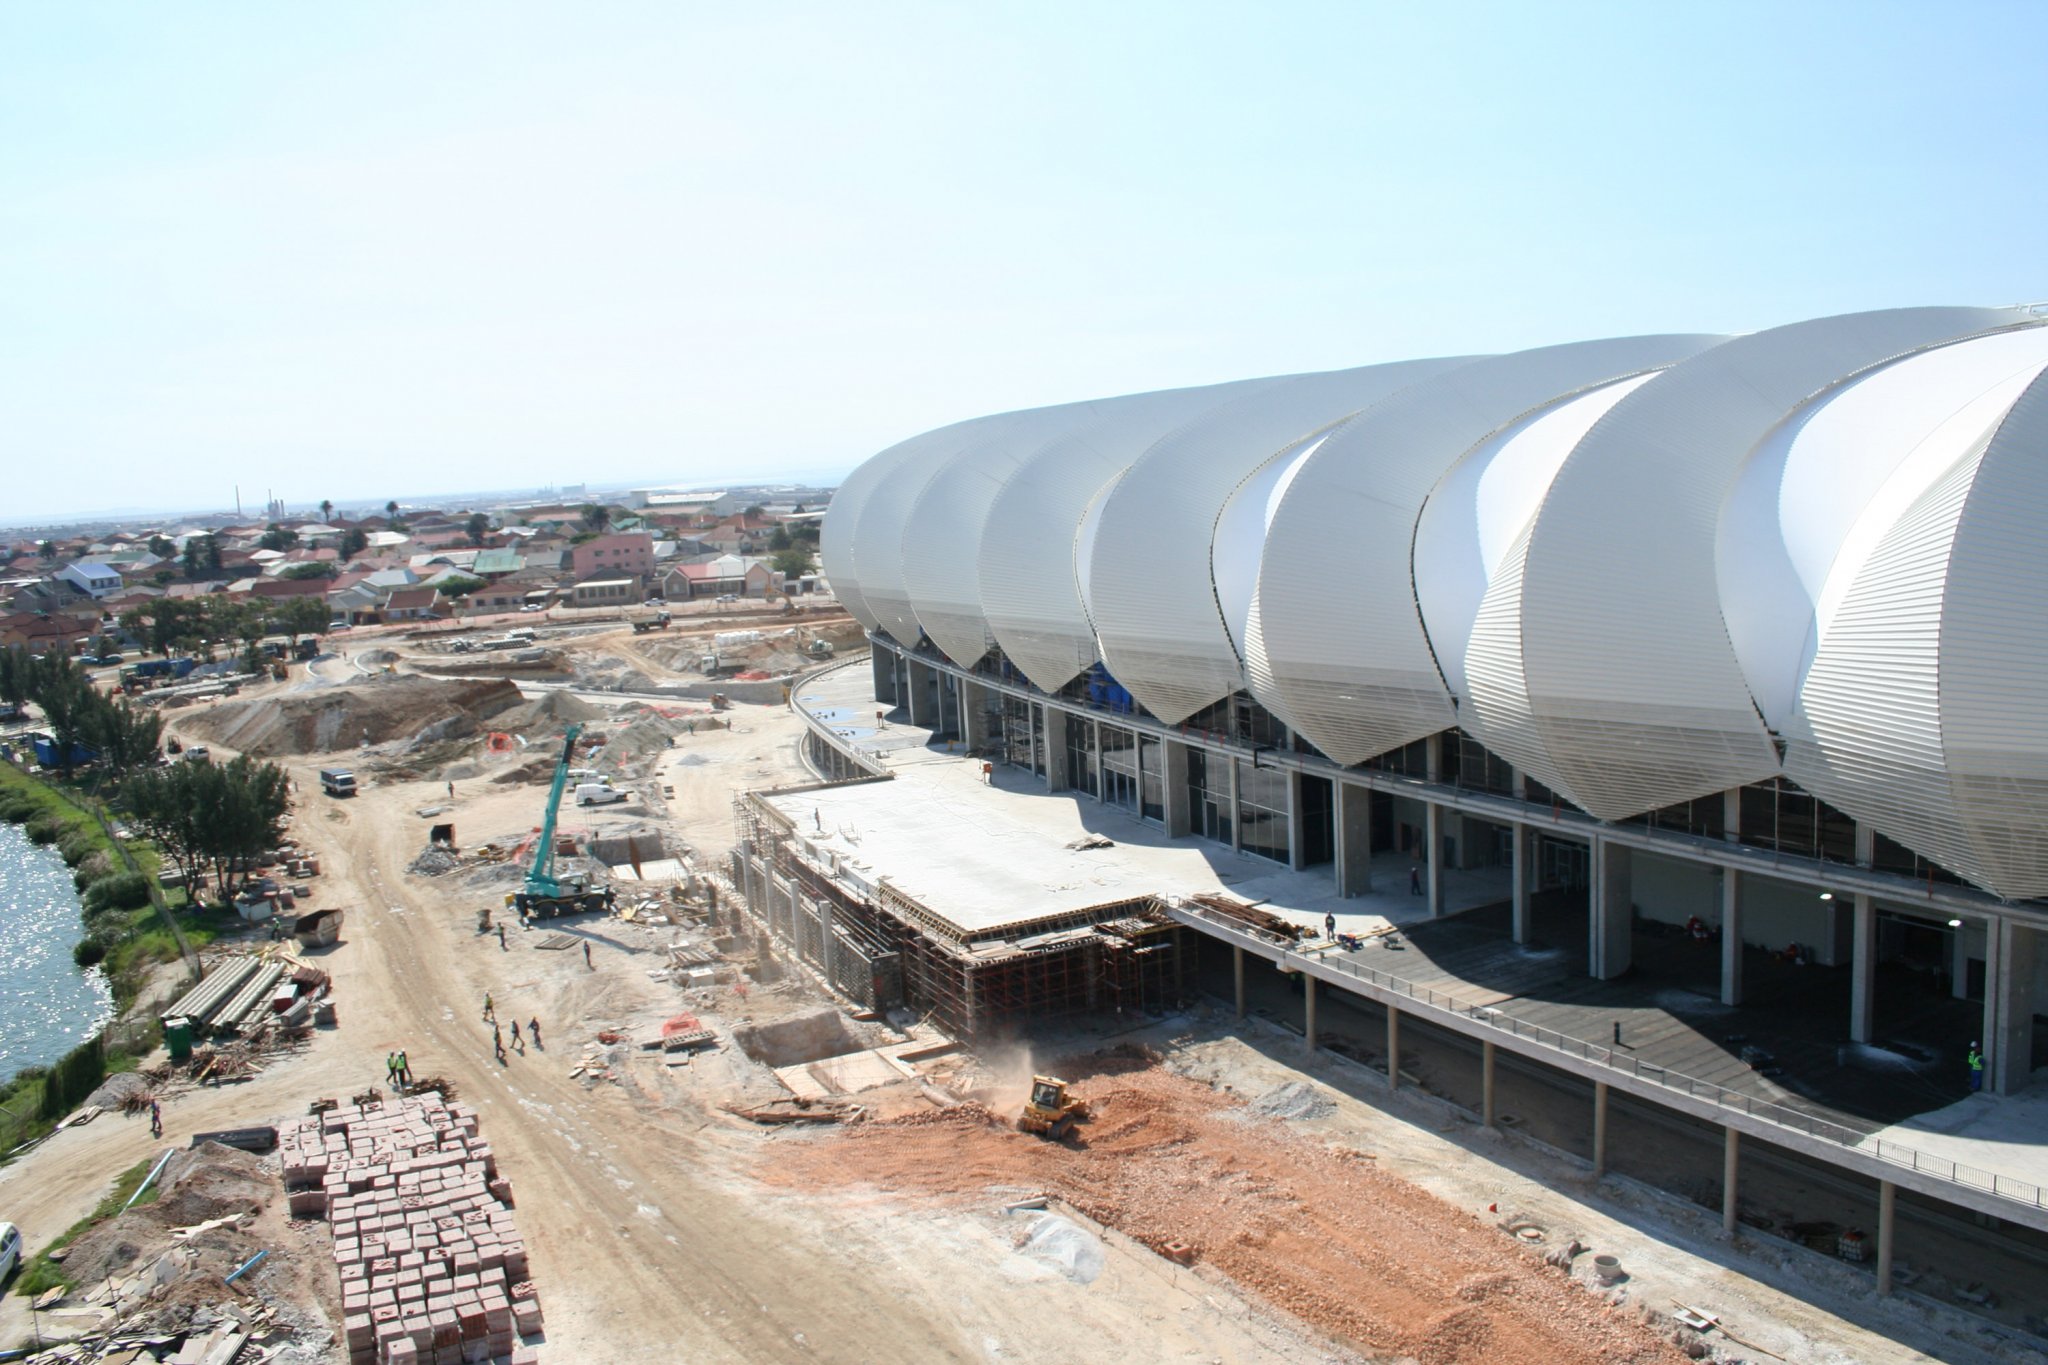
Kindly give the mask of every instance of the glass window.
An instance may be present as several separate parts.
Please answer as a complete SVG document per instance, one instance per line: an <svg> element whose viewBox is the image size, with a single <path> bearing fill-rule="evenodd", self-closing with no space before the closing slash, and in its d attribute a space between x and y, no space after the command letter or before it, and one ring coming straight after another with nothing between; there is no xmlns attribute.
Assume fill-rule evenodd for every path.
<svg viewBox="0 0 2048 1365"><path fill-rule="evenodd" d="M1067 780L1070 788L1095 796L1100 794L1095 746L1095 723L1090 719L1069 714L1065 718L1065 746L1067 765Z"/></svg>
<svg viewBox="0 0 2048 1365"><path fill-rule="evenodd" d="M1135 732L1110 725L1098 726L1100 745L1101 795L1105 802L1133 812L1138 810L1139 790L1138 752Z"/></svg>
<svg viewBox="0 0 2048 1365"><path fill-rule="evenodd" d="M1285 771L1240 762L1238 766L1240 847L1243 851L1284 863L1290 862L1288 776Z"/></svg>
<svg viewBox="0 0 2048 1365"><path fill-rule="evenodd" d="M1139 740L1140 782L1140 815L1144 820L1164 824L1164 753L1161 741L1154 737L1140 735Z"/></svg>
<svg viewBox="0 0 2048 1365"><path fill-rule="evenodd" d="M1199 748L1189 747L1187 761L1187 787L1192 834L1229 846L1233 840L1233 821L1229 802L1228 759L1218 758Z"/></svg>

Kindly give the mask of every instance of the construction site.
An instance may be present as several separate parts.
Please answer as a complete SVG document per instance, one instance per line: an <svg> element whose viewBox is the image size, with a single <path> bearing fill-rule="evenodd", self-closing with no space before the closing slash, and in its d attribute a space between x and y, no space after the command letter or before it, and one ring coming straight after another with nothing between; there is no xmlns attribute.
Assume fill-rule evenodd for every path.
<svg viewBox="0 0 2048 1365"><path fill-rule="evenodd" d="M1075 802L1048 803L1019 773L871 698L869 660L837 644L843 620L759 611L634 634L627 622L542 629L545 672L450 675L453 636L367 632L288 677L166 712L179 737L285 764L297 787L289 837L191 976L167 977L143 1008L165 1023L166 1050L97 1108L0 1167L0 1216L22 1227L30 1256L58 1247L37 1295L0 1298L0 1342L45 1361L321 1362L868 1359L999 1359L1040 1352L1055 1321L1070 1359L1518 1362L2037 1360L2030 1302L2007 1288L1974 1305L1948 1291L1985 1282L1971 1252L1915 1241L1900 1261L1928 1266L1914 1291L1879 1297L1867 1269L1784 1231L1825 1215L1760 1172L1745 1187L1751 1217L1724 1236L1716 1199L1673 1187L1692 1160L1617 1096L1604 1174L1559 1139L1570 1107L1503 1058L1487 1114L1476 1057L1418 1013L1391 1039L1315 979L1325 912L1369 954L1423 934L1410 916L1392 935L1284 869L1216 857ZM161 1196L92 1222L115 1174L165 1159ZM718 635L750 630L766 681L703 672ZM180 1188L234 1192L206 1205L172 1199Z"/></svg>

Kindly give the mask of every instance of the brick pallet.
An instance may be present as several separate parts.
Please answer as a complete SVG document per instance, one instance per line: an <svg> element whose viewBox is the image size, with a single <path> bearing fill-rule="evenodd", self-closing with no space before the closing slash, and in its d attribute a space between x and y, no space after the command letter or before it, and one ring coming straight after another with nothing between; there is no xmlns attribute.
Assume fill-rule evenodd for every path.
<svg viewBox="0 0 2048 1365"><path fill-rule="evenodd" d="M489 1360L531 1365L538 1353L518 1340L542 1332L541 1308L528 1274L527 1251L514 1223L509 1186L498 1175L490 1145L479 1137L476 1111L432 1092L388 1103L347 1104L279 1127L279 1143L291 1212L330 1220L340 1279L345 1342L350 1365L478 1365Z"/></svg>

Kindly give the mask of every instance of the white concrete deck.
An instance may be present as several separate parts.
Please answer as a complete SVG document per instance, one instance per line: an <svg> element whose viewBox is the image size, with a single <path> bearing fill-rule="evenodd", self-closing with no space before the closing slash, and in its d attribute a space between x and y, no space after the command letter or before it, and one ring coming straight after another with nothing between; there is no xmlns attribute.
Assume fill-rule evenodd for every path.
<svg viewBox="0 0 2048 1365"><path fill-rule="evenodd" d="M886 880L970 935L1013 923L1149 895L1185 896L1219 890L1305 925L1322 927L1326 913L1336 916L1340 932L1359 933L1427 918L1426 899L1410 892L1408 855L1390 853L1374 860L1372 893L1348 899L1337 896L1332 867L1294 870L1196 838L1169 839L1160 828L1078 792L1047 793L1036 775L997 763L991 784L982 782L981 760L929 747L930 732L894 720L857 742L884 758L896 780L766 798L821 849L838 853L863 877ZM800 700L816 709L839 708L842 715L874 717L870 675L865 665L834 671L805 689ZM1446 913L1507 899L1510 882L1505 868L1444 874ZM1115 847L1076 851L1065 846L1094 833L1112 840Z"/></svg>
<svg viewBox="0 0 2048 1365"><path fill-rule="evenodd" d="M1980 1171L2019 1179L2048 1190L2048 1147L2041 1137L2048 1132L2048 1088L2037 1081L2034 1087L2013 1097L1979 1093L1945 1107L1919 1114L1876 1133L1858 1145L1875 1150L1880 1143L1900 1145Z"/></svg>

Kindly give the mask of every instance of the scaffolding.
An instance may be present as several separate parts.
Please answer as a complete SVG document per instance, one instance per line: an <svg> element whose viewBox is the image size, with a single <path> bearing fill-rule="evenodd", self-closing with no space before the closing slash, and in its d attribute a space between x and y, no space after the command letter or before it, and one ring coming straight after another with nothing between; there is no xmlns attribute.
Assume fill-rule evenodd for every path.
<svg viewBox="0 0 2048 1365"><path fill-rule="evenodd" d="M1150 896L1016 920L971 934L882 878L873 878L813 851L788 818L754 793L736 797L733 880L754 923L841 995L867 1009L910 1008L955 1037L981 1040L1006 1035L1033 1021L1100 1012L1116 1015L1164 1012L1189 998L1191 959L1183 931Z"/></svg>

